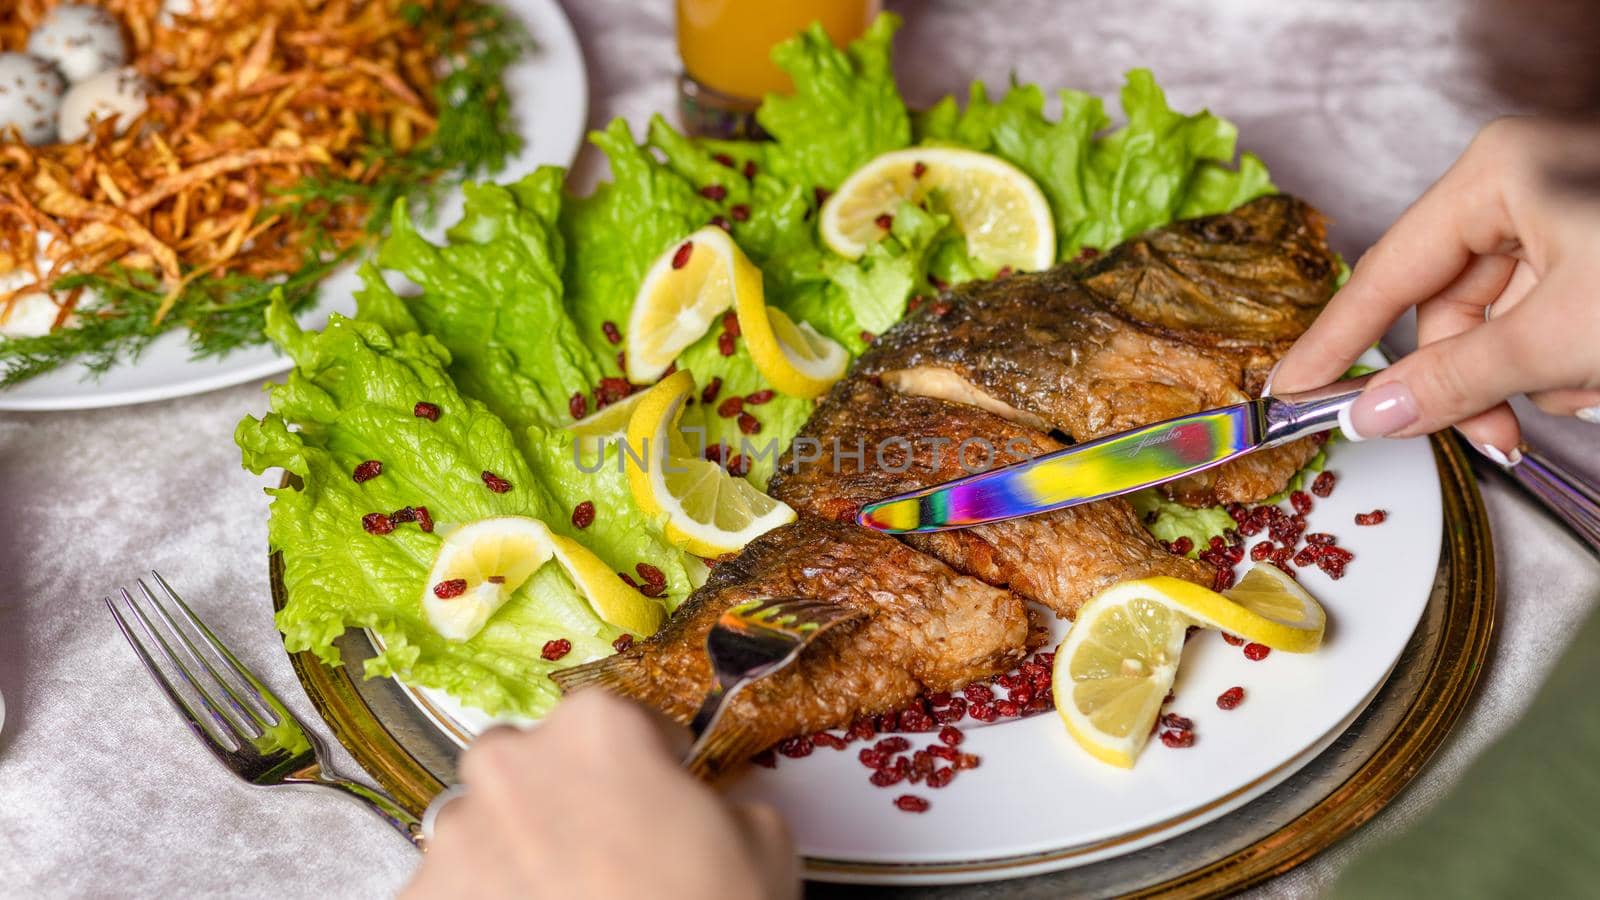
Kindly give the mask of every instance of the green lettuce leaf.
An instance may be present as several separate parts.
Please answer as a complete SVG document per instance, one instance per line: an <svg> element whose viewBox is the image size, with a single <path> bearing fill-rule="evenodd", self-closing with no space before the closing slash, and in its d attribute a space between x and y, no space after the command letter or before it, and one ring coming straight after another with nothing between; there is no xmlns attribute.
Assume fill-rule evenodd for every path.
<svg viewBox="0 0 1600 900"><path fill-rule="evenodd" d="M524 515L555 523L562 511L526 462L510 430L480 402L460 395L444 370L452 357L435 337L415 333L392 335L376 324L333 316L322 333L301 332L281 302L269 310L267 333L297 364L285 383L271 387L271 414L242 420L236 433L246 468L258 473L277 466L299 478L300 486L271 489L270 547L283 554L288 602L276 618L290 652L310 649L330 665L340 662L334 642L347 628L370 628L382 642L384 650L365 664L366 676L393 675L417 685L440 688L490 713L542 714L558 697L549 672L607 654L618 630L600 621L557 567L549 567L516 594L479 634L462 644L444 640L427 623L419 600L443 531L451 525L495 515ZM434 534L406 524L383 536L368 534L361 525L364 514L426 504L438 526ZM543 642L560 637L573 641L573 652L557 664L541 658ZM379 460L385 467L378 477L357 485L349 473L367 458ZM487 490L479 476L487 470L512 482L512 490L501 495ZM436 403L442 414L436 423L413 415L415 402Z"/></svg>

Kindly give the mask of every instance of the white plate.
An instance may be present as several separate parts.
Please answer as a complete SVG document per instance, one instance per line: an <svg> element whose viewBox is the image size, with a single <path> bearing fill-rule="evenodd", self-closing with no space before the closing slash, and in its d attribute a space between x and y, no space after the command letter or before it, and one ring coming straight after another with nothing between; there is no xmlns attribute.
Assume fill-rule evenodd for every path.
<svg viewBox="0 0 1600 900"><path fill-rule="evenodd" d="M0 410L71 410L127 405L195 394L271 377L290 368L290 362L269 345L257 345L209 360L191 360L185 334L177 330L154 340L135 363L123 362L96 380L80 365L72 364L0 391ZM570 165L582 143L587 117L587 79L581 50L570 23L555 0L501 0L501 5L522 21L537 45L505 71L515 119L524 141L522 150L495 179L512 180L545 164ZM320 304L300 317L307 327L322 328L330 312L354 314L352 294L359 285L353 265L331 275L322 285ZM438 238L445 224L459 219L462 200L458 192L441 202L432 236Z"/></svg>
<svg viewBox="0 0 1600 900"><path fill-rule="evenodd" d="M1317 500L1307 530L1332 532L1356 556L1344 578L1334 582L1317 570L1301 570L1303 582L1327 608L1329 623L1323 648L1311 655L1274 654L1253 663L1213 632L1198 633L1185 650L1171 710L1194 719L1198 740L1190 749L1170 750L1154 739L1131 771L1098 764L1075 745L1053 714L983 725L966 720L963 750L980 755L982 764L939 791L907 784L874 789L856 756L860 742L842 753L822 748L803 760L780 759L775 771L752 767L727 786L736 797L771 802L784 812L812 877L835 881L921 883L992 880L1063 869L1118 855L1179 835L1234 810L1289 777L1337 737L1363 709L1385 680L1421 618L1435 578L1442 536L1441 494L1433 455L1427 439L1335 444L1328 465L1341 476L1332 497ZM437 691L406 688L409 695L439 728L461 744L496 720ZM898 811L891 801L904 792L926 797L933 807L919 816ZM1245 687L1248 697L1235 711L1220 711L1214 699L1233 684ZM1390 519L1378 527L1355 526L1354 514L1383 507ZM909 735L916 747L926 746L934 735ZM1068 626L1057 622L1058 639Z"/></svg>

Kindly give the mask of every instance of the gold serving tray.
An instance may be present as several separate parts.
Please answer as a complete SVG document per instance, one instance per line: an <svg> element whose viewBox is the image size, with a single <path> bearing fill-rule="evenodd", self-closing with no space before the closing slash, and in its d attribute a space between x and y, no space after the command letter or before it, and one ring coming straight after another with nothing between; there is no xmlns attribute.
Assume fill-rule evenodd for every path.
<svg viewBox="0 0 1600 900"><path fill-rule="evenodd" d="M987 900L1049 896L1213 897L1231 894L1294 868L1371 819L1409 783L1442 743L1468 702L1486 658L1494 625L1495 585L1493 545L1483 503L1463 449L1452 436L1432 438L1441 484L1445 528L1440 565L1424 616L1390 676L1366 709L1332 745L1278 787L1219 820L1153 847L1101 862L1000 884L949 886L932 889L942 899L981 894ZM351 668L374 653L363 632L349 631L338 642L347 666L327 667L308 651L290 655L297 675L320 715L357 762L404 806L418 814L453 776L457 749L390 679L358 679ZM887 866L807 859L806 870L820 879L892 878L896 874L927 880L1001 879L1076 851L1072 850L960 864ZM814 884L807 896L892 896L930 888ZM281 609L286 599L281 555L271 555L270 568L274 607Z"/></svg>

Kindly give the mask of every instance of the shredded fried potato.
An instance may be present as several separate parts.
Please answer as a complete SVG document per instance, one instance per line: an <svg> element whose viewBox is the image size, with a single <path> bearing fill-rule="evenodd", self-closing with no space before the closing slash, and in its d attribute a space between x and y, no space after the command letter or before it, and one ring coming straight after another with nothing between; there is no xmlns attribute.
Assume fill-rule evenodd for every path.
<svg viewBox="0 0 1600 900"><path fill-rule="evenodd" d="M402 0L212 0L212 15L176 18L168 27L159 24L160 0L100 0L124 25L133 65L151 84L147 111L136 123L97 122L89 137L74 143L29 147L12 134L0 135L0 273L25 270L34 282L0 296L0 323L20 296L40 289L65 272L86 272L117 263L158 273L165 293L158 323L193 278L205 273L237 273L259 278L292 275L316 249L308 244L303 218L271 212L294 186L318 174L365 183L377 178L382 164L366 151L374 132L402 152L433 132L436 122L431 102L440 62L401 13ZM348 201L318 212L320 236L340 250L364 239L369 209ZM0 50L23 50L29 32L56 0L10 0L0 12ZM57 326L68 320L80 292L58 297Z"/></svg>

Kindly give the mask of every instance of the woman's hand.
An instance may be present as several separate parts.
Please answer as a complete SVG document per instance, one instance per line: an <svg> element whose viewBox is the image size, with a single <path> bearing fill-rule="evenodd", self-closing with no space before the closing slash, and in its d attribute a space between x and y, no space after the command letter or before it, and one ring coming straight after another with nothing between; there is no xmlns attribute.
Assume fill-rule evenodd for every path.
<svg viewBox="0 0 1600 900"><path fill-rule="evenodd" d="M460 773L466 794L441 809L434 839L405 895L410 898L473 897L637 898L641 897L798 898L798 865L784 824L772 807L734 804L684 772L679 763L688 746L687 733L635 705L595 689L565 699L536 731L497 728L479 737L461 759Z"/></svg>
<svg viewBox="0 0 1600 900"><path fill-rule="evenodd" d="M1290 392L1317 387L1335 380L1409 308L1417 309L1418 349L1375 377L1352 410L1352 424L1363 437L1420 435L1454 425L1484 452L1515 460L1521 429L1505 399L1525 392L1543 411L1600 422L1600 130L1525 119L1502 119L1486 127L1457 161L1362 258L1347 284L1288 353L1272 379L1272 390Z"/></svg>

